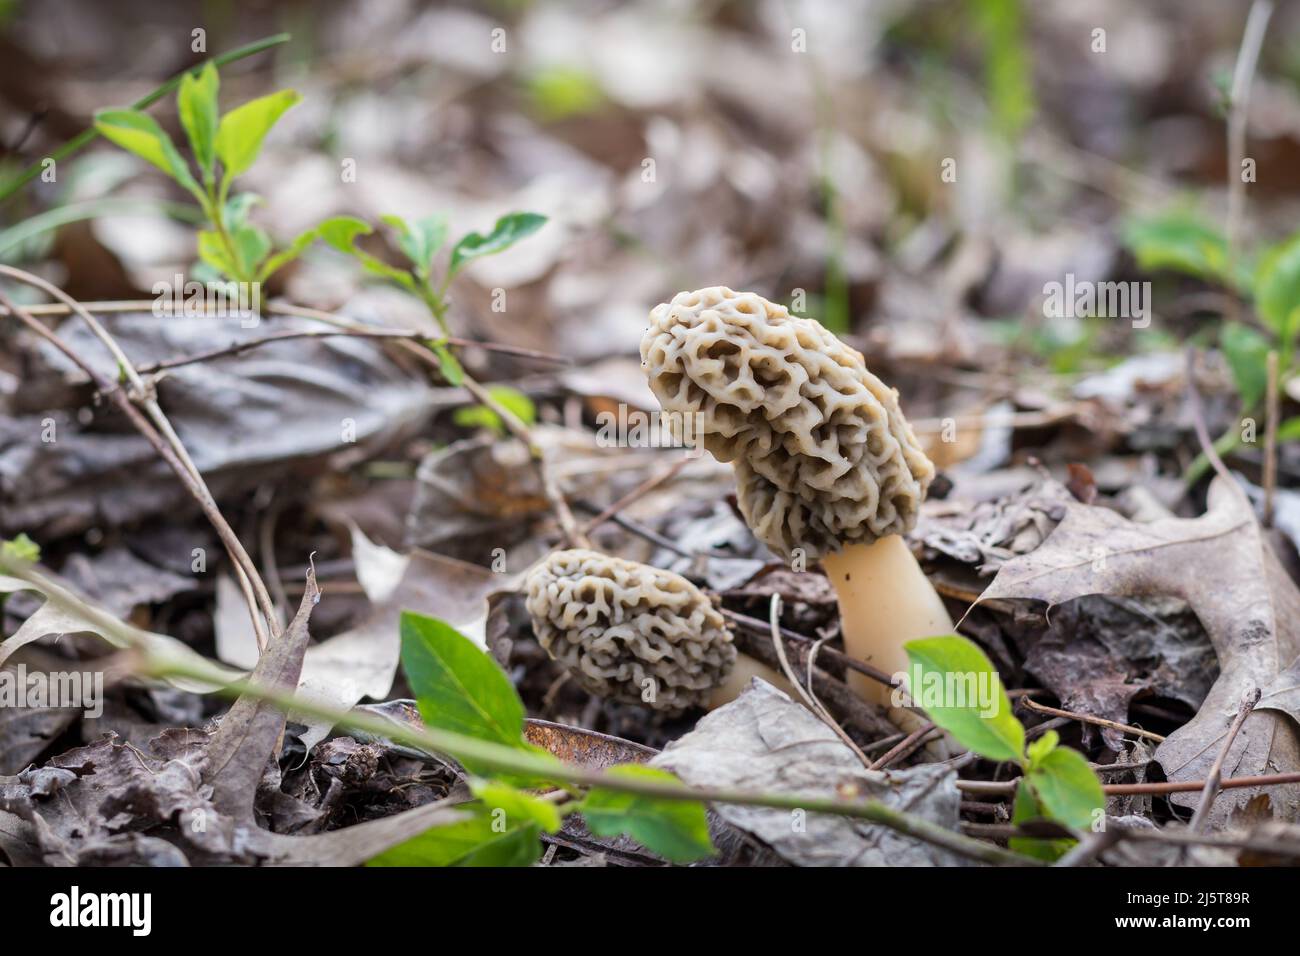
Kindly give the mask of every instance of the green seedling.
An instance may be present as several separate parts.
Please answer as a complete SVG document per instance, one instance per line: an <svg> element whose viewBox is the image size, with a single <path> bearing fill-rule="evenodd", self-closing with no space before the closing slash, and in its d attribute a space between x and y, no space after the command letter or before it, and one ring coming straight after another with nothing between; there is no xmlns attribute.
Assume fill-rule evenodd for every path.
<svg viewBox="0 0 1300 956"><path fill-rule="evenodd" d="M463 382L464 372L446 340L449 336L447 292L454 277L472 260L504 251L542 227L548 219L536 213L516 212L501 217L487 234L471 232L461 237L451 249L447 266L440 276L434 275L433 260L446 242L449 227L444 216L434 216L418 220L408 220L390 214L380 219L395 235L396 246L409 264L404 268L391 265L359 247L356 240L374 232L374 227L363 220L351 217L340 217L323 224L309 236L299 237L307 242L319 238L335 249L356 259L366 272L396 285L421 300L437 322L442 333L442 338L426 340L426 344L437 357L443 376L449 384L457 386Z"/></svg>
<svg viewBox="0 0 1300 956"><path fill-rule="evenodd" d="M428 831L370 860L372 866L529 866L541 857L541 834L558 832L566 816L580 813L591 832L605 837L625 834L666 859L684 864L714 855L703 803L678 801L593 788L582 794L571 788L552 789L548 781L497 774L468 762L474 801L463 806L463 819ZM508 677L488 654L446 622L407 611L401 616L402 668L418 702L424 724L537 754L550 755L524 739L524 706ZM632 764L611 768L610 773L658 782L677 782L672 774L653 768Z"/></svg>
<svg viewBox="0 0 1300 956"><path fill-rule="evenodd" d="M317 235L314 229L297 238L288 248L273 254L271 240L264 230L247 220L250 209L260 200L253 193L232 194L233 180L253 166L261 151L265 138L282 116L302 99L294 90L283 90L249 101L222 115L218 103L219 79L216 67L210 62L200 71L182 76L177 93L178 113L190 147L193 166L181 154L175 143L152 117L137 109L105 110L96 113L95 128L103 137L159 168L197 200L209 227L198 234L198 257L214 274L242 282L263 282L300 254Z"/></svg>
<svg viewBox="0 0 1300 956"><path fill-rule="evenodd" d="M1139 267L1150 272L1165 270L1191 276L1251 300L1260 321L1257 325L1238 321L1224 322L1219 331L1219 345L1230 369L1240 402L1240 420L1257 420L1262 413L1268 377L1267 364L1269 352L1278 352L1278 379L1283 383L1293 372L1296 347L1300 338L1300 232L1275 245L1248 249L1233 258L1225 235L1189 210L1175 209L1154 216L1130 219L1122 234ZM1233 426L1213 443L1220 455L1227 454L1247 439L1245 428ZM1300 415L1278 423L1279 441L1300 440ZM1188 469L1187 480L1192 483L1204 474L1209 464L1204 454Z"/></svg>
<svg viewBox="0 0 1300 956"><path fill-rule="evenodd" d="M910 662L909 691L914 702L923 708L932 721L968 749L991 760L1014 763L1022 769L1012 815L1016 824L1045 819L1076 830L1089 831L1104 821L1105 795L1097 778L1080 752L1061 746L1056 731L1049 731L1027 745L1025 728L1012 712L1010 703L996 670L984 653L976 644L955 634L906 642L905 647ZM1013 850L1041 859L1056 860L1074 841L1016 837L1010 842Z"/></svg>

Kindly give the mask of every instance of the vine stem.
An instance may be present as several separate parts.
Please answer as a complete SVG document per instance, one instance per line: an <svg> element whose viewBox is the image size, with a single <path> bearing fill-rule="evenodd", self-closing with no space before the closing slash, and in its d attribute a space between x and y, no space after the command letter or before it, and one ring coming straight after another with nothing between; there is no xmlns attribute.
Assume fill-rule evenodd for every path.
<svg viewBox="0 0 1300 956"><path fill-rule="evenodd" d="M49 586L31 564L0 553L0 572L31 583L52 602L79 613L105 631L113 633L125 650L104 669L113 680L136 675L160 679L185 678L211 686L226 697L246 696L266 702L287 713L316 717L342 728L356 730L430 753L445 754L495 772L540 778L559 783L628 793L667 800L733 804L820 813L866 820L963 856L996 865L1042 865L1038 861L943 827L924 818L846 793L839 797L690 786L681 782L651 781L587 769L540 754L438 728L417 728L378 716L330 707L277 687L261 685L245 679L231 681L228 671L205 659L187 659L151 649L117 619L63 589Z"/></svg>
<svg viewBox="0 0 1300 956"><path fill-rule="evenodd" d="M1001 847L948 830L924 818L889 807L879 801L692 786L686 784L641 780L589 770L525 751L436 728L414 729L383 718L330 708L288 692L243 681L227 682L221 672L179 662L169 662L145 655L143 672L156 677L183 677L221 685L221 693L230 696L246 695L269 703L282 710L333 722L337 726L359 730L408 746L451 756L497 772L539 777L575 785L616 791L669 800L744 805L822 813L867 820L962 856L997 865L1034 865L1035 861Z"/></svg>

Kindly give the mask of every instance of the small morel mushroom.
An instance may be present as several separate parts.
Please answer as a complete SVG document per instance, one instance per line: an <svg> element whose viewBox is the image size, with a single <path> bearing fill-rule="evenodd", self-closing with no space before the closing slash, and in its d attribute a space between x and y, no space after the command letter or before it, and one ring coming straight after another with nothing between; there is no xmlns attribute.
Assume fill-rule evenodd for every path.
<svg viewBox="0 0 1300 956"><path fill-rule="evenodd" d="M737 652L723 616L694 584L675 573L584 549L556 551L530 572L526 582L527 605L538 641L551 657L563 664L584 688L601 697L644 704L673 714L694 706L715 707L735 698L756 675L786 689L787 683L766 666Z"/></svg>
<svg viewBox="0 0 1300 956"><path fill-rule="evenodd" d="M719 461L734 463L741 512L757 537L783 558L821 559L838 596L846 652L889 673L907 671L906 640L952 632L952 620L901 536L913 527L934 470L900 411L897 393L868 371L863 358L812 319L791 316L787 309L754 294L718 287L683 293L654 309L640 349L651 388L665 411L680 416L669 424L697 437ZM852 683L866 697L886 704L889 689L855 673Z"/></svg>

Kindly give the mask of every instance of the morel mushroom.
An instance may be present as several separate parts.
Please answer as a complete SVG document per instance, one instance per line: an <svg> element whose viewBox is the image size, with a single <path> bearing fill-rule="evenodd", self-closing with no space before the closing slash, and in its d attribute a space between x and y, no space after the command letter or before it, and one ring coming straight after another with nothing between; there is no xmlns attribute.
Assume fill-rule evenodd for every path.
<svg viewBox="0 0 1300 956"><path fill-rule="evenodd" d="M600 697L640 703L674 714L693 706L717 706L735 698L756 675L785 688L789 685L769 668L737 652L723 616L694 584L676 573L582 549L555 551L530 573L526 582L527 605L539 643L551 656L565 666L584 688Z"/></svg>
<svg viewBox="0 0 1300 956"><path fill-rule="evenodd" d="M734 463L741 512L757 537L789 562L800 552L808 560L821 559L838 595L846 652L889 673L907 671L906 640L952 632L952 620L901 536L912 528L934 471L899 409L898 394L867 370L862 355L842 343L815 320L792 316L786 308L753 294L717 287L682 293L654 309L640 349L651 388L665 411L679 415L668 423L694 434L719 461ZM853 684L864 696L885 704L889 689L854 673Z"/></svg>

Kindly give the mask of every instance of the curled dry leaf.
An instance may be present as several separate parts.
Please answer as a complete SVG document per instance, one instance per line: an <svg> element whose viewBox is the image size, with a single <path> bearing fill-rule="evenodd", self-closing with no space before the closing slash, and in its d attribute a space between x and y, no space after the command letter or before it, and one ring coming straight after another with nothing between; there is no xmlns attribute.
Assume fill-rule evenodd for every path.
<svg viewBox="0 0 1300 956"><path fill-rule="evenodd" d="M1244 692L1253 686L1271 692L1245 722L1222 767L1225 778L1300 770L1300 695L1283 692L1277 684L1279 673L1290 666L1300 652L1300 593L1273 553L1243 491L1220 477L1211 486L1207 513L1195 519L1168 518L1138 525L1104 508L1073 503L1054 533L1037 550L1006 562L980 600L1019 598L1041 600L1052 606L1087 595L1170 595L1186 600L1206 629L1219 661L1220 673L1194 718L1167 738L1156 751L1156 758L1171 781L1206 779ZM1261 794L1256 787L1227 790L1217 799L1211 823L1221 827L1233 810ZM1274 787L1268 794L1275 815L1294 821L1300 813L1300 790ZM1172 801L1181 806L1195 807L1199 793L1173 794Z"/></svg>

